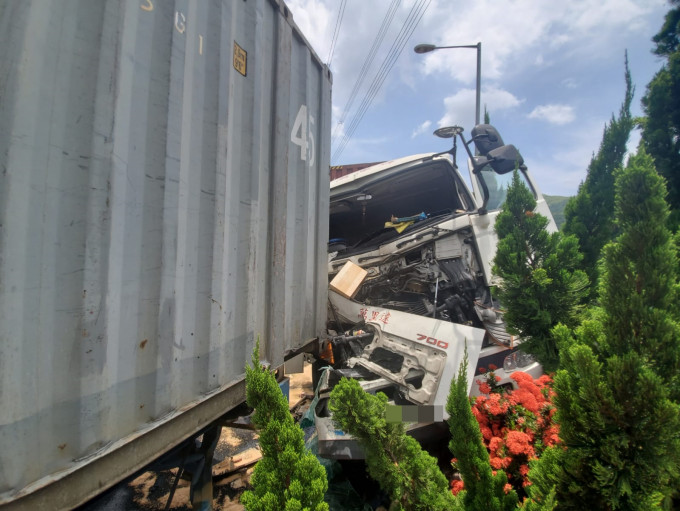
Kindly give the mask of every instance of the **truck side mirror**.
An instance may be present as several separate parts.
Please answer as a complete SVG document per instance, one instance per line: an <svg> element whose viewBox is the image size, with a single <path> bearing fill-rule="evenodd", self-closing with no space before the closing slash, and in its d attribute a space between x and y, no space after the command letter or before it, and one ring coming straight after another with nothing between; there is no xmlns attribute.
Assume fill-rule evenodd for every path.
<svg viewBox="0 0 680 511"><path fill-rule="evenodd" d="M489 151L487 156L489 163L495 172L500 175L511 172L516 168L520 168L524 166L524 161L521 155L514 145L508 144Z"/></svg>
<svg viewBox="0 0 680 511"><path fill-rule="evenodd" d="M485 156L489 154L489 152L504 145L502 138L494 126L487 124L478 124L471 130L472 139L479 154Z"/></svg>

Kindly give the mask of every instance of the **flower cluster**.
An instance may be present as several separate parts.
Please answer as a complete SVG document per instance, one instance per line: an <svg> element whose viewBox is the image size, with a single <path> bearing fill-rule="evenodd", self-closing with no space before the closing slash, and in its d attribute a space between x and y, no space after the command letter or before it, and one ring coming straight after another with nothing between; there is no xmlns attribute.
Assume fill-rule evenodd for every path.
<svg viewBox="0 0 680 511"><path fill-rule="evenodd" d="M493 364L489 364L488 369L482 367L478 368L478 372L484 376L484 380L476 380L480 390L484 394L490 394L496 392L500 392L502 388L498 386L498 382L500 381L500 377L496 376L494 372L498 367Z"/></svg>
<svg viewBox="0 0 680 511"><path fill-rule="evenodd" d="M559 426L552 421L556 410L552 402L554 394L551 377L545 375L535 380L528 374L517 370L510 376L517 384L518 389L508 390L497 385L499 378L492 372L497 368L491 365L487 371L480 368L479 372L485 375L482 380L476 380L483 395L472 399L472 412L479 424L484 444L488 448L492 470L505 470L509 482L520 496L525 495L524 487L528 485L529 460L539 457L545 448L556 444L558 440ZM451 486L452 492L456 495L463 487L460 481L454 481Z"/></svg>

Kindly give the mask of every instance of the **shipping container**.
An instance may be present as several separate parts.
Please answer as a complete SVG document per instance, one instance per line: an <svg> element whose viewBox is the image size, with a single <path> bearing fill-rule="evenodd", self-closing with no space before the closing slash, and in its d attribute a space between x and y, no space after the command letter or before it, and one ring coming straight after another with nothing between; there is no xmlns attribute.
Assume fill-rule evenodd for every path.
<svg viewBox="0 0 680 511"><path fill-rule="evenodd" d="M331 75L301 34L281 0L115 0L105 1L19 0L0 3L0 380L0 508L53 509L73 507L109 487L200 430L244 400L244 368L259 337L264 358L275 367L283 363L285 355L323 335L326 317Z"/></svg>

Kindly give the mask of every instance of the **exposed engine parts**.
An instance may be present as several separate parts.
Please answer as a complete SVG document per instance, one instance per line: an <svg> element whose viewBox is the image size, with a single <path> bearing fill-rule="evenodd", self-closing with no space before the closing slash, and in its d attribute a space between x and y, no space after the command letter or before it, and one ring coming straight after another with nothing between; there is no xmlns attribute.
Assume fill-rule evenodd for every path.
<svg viewBox="0 0 680 511"><path fill-rule="evenodd" d="M369 276L356 295L355 300L367 305L392 309L460 324L482 328L488 323L498 323L501 316L498 310L498 304L494 303L486 285L473 247L469 242L469 231L463 230L415 249L378 266L367 268Z"/></svg>

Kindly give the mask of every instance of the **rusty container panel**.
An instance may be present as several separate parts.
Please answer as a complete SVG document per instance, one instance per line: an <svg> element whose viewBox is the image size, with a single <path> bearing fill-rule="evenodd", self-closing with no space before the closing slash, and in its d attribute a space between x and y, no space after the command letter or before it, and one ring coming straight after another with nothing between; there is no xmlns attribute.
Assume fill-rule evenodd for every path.
<svg viewBox="0 0 680 511"><path fill-rule="evenodd" d="M0 506L51 509L73 507L126 476L191 435L244 399L244 368L259 336L265 358L275 366L282 364L285 353L318 337L324 329L326 312L331 76L294 24L286 7L280 0L157 0L93 1L27 0L0 3L0 222Z"/></svg>

